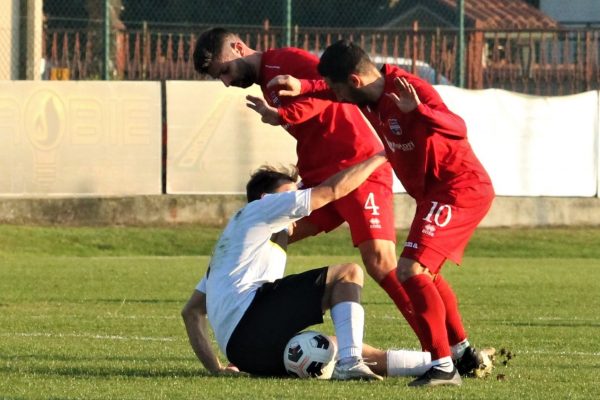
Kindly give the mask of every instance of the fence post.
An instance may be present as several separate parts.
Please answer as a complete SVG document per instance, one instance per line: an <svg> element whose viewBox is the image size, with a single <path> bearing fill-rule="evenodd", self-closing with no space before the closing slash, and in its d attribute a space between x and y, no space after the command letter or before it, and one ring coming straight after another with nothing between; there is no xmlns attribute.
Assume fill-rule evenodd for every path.
<svg viewBox="0 0 600 400"><path fill-rule="evenodd" d="M292 18L292 0L285 0L286 4L285 15L286 27L285 42L285 46L290 48L291 44L291 38L292 22L291 24Z"/></svg>
<svg viewBox="0 0 600 400"><path fill-rule="evenodd" d="M458 0L458 15L459 19L458 23L459 27L458 44L457 67L457 81L459 87L464 88L465 86L465 43L464 20L464 0Z"/></svg>
<svg viewBox="0 0 600 400"><path fill-rule="evenodd" d="M109 80L109 70L110 48L110 15L109 11L110 9L109 0L104 0L104 54L103 77L104 80Z"/></svg>

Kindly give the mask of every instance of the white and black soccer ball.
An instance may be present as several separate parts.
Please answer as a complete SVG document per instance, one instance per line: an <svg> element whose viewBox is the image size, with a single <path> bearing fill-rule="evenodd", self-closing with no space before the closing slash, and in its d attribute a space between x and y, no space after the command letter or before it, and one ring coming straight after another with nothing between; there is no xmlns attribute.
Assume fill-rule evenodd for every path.
<svg viewBox="0 0 600 400"><path fill-rule="evenodd" d="M284 365L288 374L303 378L330 379L333 372L337 350L335 342L325 334L315 331L304 331L291 338L286 346L283 356Z"/></svg>

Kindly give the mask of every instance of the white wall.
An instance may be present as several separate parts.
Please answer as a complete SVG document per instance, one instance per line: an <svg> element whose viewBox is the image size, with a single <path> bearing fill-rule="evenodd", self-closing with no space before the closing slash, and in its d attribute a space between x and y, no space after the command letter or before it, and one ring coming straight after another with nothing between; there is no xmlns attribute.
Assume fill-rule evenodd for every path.
<svg viewBox="0 0 600 400"><path fill-rule="evenodd" d="M159 82L32 82L0 81L0 195L11 196L160 194L161 190L161 95ZM596 197L600 186L600 109L599 92L595 91L565 97L545 97L527 96L500 90L471 91L447 86L437 86L448 106L466 120L471 145L492 177L498 196L515 196ZM244 193L249 173L262 164L288 164L296 162L295 142L283 128L263 124L257 114L246 107L245 95L261 95L258 86L249 91L225 87L219 82L193 82L173 81L166 84L168 136L166 186L169 194L204 193Z"/></svg>
<svg viewBox="0 0 600 400"><path fill-rule="evenodd" d="M161 119L160 84L156 82L58 82L0 81L0 193L4 195L23 196L50 195L96 195L161 194Z"/></svg>
<svg viewBox="0 0 600 400"><path fill-rule="evenodd" d="M295 140L282 128L261 123L259 114L246 107L245 95L262 96L259 86L254 85L249 91L233 87L227 88L220 82L199 82L169 81L167 85L168 155L167 168L167 192L172 194L195 193L245 193L245 185L252 171L262 164L296 164L295 147Z"/></svg>

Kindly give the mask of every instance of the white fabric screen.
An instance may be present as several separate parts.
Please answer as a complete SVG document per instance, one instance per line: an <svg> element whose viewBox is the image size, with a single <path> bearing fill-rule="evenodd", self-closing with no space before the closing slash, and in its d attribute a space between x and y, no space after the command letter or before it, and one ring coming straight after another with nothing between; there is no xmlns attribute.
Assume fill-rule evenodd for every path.
<svg viewBox="0 0 600 400"><path fill-rule="evenodd" d="M490 174L498 195L519 196L596 196L598 184L598 92L594 91L571 96L555 97L541 97L522 95L501 90L470 91L448 86L436 86L449 108L464 118L468 127L469 139L476 153Z"/></svg>

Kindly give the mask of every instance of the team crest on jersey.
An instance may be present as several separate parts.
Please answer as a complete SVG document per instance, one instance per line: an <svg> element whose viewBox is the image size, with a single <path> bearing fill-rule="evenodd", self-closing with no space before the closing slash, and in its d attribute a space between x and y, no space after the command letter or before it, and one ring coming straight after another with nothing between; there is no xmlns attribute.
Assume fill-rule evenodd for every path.
<svg viewBox="0 0 600 400"><path fill-rule="evenodd" d="M394 135L398 136L402 135L402 129L397 119L388 119L388 125L390 130Z"/></svg>

